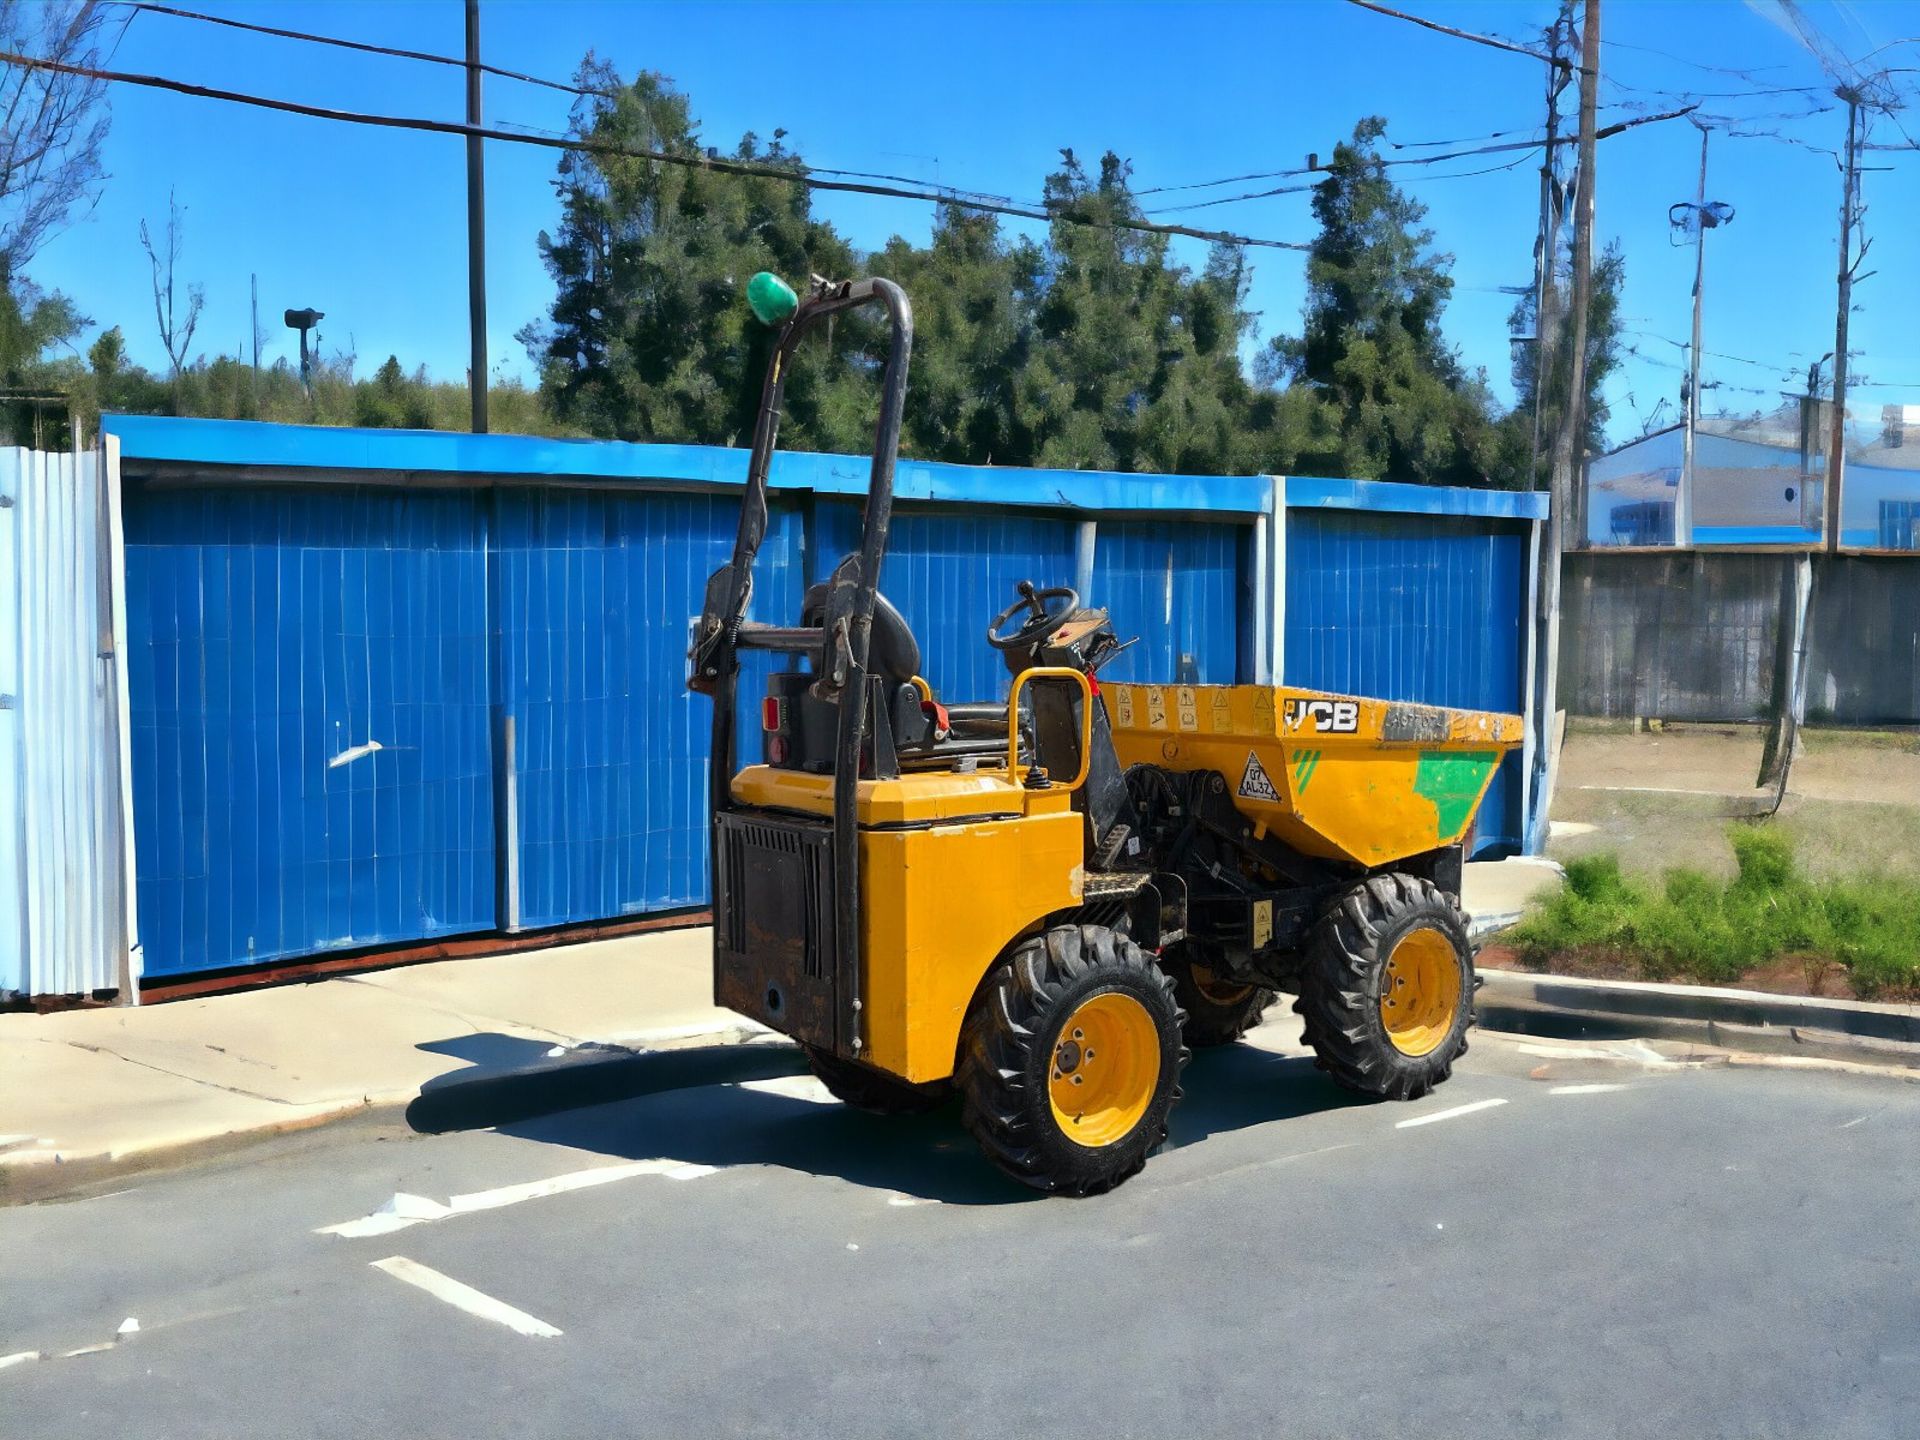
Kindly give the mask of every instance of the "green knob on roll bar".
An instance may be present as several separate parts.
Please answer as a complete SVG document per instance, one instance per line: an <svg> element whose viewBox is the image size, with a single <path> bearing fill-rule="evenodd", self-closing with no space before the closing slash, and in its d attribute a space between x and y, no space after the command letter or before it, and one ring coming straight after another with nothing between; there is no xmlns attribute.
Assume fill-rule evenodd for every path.
<svg viewBox="0 0 1920 1440"><path fill-rule="evenodd" d="M749 282L747 289L748 304L759 321L771 326L783 323L794 315L799 303L796 293L786 282L772 273L763 271L755 274Z"/></svg>

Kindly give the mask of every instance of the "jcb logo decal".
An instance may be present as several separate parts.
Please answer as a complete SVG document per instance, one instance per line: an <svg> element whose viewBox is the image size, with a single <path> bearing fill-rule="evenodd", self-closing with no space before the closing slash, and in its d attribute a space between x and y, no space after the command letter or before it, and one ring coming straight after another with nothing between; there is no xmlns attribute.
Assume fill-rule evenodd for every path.
<svg viewBox="0 0 1920 1440"><path fill-rule="evenodd" d="M1309 728L1309 722L1314 733L1328 734L1353 733L1358 730L1358 703L1353 701L1312 700L1290 699L1285 702L1284 716L1286 728L1291 731Z"/></svg>

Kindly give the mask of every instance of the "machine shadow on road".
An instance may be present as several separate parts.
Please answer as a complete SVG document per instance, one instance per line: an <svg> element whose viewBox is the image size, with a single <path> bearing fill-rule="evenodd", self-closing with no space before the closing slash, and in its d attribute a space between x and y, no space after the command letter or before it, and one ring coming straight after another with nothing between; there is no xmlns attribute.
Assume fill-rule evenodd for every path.
<svg viewBox="0 0 1920 1440"><path fill-rule="evenodd" d="M1183 1076L1183 1098L1170 1119L1168 1149L1192 1146L1214 1135L1374 1102L1335 1086L1306 1055L1280 1055L1251 1045L1233 1044L1196 1051Z"/></svg>
<svg viewBox="0 0 1920 1440"><path fill-rule="evenodd" d="M789 1089L786 1082L807 1073L800 1055L788 1047L737 1045L685 1049L427 1088L408 1112L416 1131L493 1128L502 1134L625 1160L664 1158L719 1168L769 1166L843 1180L861 1187L954 1205L997 1205L1041 1198L989 1166L962 1128L957 1103L922 1116L878 1117ZM1310 1059L1237 1044L1198 1052L1183 1076L1184 1099L1173 1113L1168 1148L1191 1148L1213 1136L1362 1103L1316 1072ZM501 1064L503 1036L467 1036L445 1042L447 1050Z"/></svg>
<svg viewBox="0 0 1920 1440"><path fill-rule="evenodd" d="M418 1133L431 1133L500 1127L557 1112L641 1098L663 1092L805 1074L805 1063L798 1051L788 1046L756 1044L704 1045L657 1051L627 1051L610 1058L606 1047L579 1047L555 1058L549 1043L495 1032L467 1033L419 1045L421 1050L469 1061L473 1069L450 1072L427 1083L405 1112L408 1125Z"/></svg>

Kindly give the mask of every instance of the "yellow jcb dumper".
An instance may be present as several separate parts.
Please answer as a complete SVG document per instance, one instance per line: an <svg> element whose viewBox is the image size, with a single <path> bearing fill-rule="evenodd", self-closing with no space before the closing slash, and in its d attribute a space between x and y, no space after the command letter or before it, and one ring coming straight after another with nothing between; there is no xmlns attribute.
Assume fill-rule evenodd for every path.
<svg viewBox="0 0 1920 1440"><path fill-rule="evenodd" d="M1294 994L1307 1040L1334 1081L1369 1096L1411 1100L1444 1080L1464 1047L1476 983L1459 896L1463 840L1501 756L1522 740L1519 717L1384 702L1267 686L1098 684L1097 670L1123 648L1106 616L1065 586L1020 591L984 634L1011 672L1004 698L945 704L925 677L912 628L875 588L886 550L913 326L907 295L886 279L815 285L804 301L770 274L748 287L755 314L779 330L763 392L733 558L710 577L691 655L691 687L714 698L711 780L715 995L720 1003L794 1038L827 1088L850 1104L886 1113L931 1109L958 1092L964 1123L993 1161L1029 1186L1070 1194L1103 1192L1137 1172L1164 1136L1189 1046L1231 1042L1256 1022L1279 990ZM892 329L860 548L808 592L792 626L746 620L786 370L803 335L824 319L871 303L885 307ZM772 674L762 704L761 762L736 768L737 654L747 649L798 657L801 667Z"/></svg>

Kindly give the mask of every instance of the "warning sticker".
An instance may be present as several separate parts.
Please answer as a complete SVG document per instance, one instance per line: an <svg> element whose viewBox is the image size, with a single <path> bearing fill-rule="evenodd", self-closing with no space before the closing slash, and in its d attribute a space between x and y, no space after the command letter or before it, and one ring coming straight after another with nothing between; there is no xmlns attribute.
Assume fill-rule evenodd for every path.
<svg viewBox="0 0 1920 1440"><path fill-rule="evenodd" d="M1212 707L1212 727L1215 733L1230 733L1233 727L1230 698L1226 687L1216 687L1211 691Z"/></svg>
<svg viewBox="0 0 1920 1440"><path fill-rule="evenodd" d="M1278 803L1279 797L1255 752L1250 751L1238 792L1241 797Z"/></svg>

